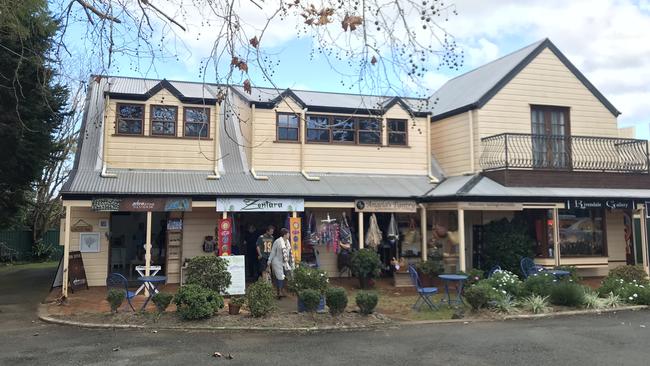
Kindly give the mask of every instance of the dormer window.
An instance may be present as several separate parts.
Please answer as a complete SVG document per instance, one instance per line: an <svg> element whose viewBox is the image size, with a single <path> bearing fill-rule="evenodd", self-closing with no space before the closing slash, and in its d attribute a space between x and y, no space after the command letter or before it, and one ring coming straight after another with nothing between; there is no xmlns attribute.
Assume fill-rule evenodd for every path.
<svg viewBox="0 0 650 366"><path fill-rule="evenodd" d="M209 114L210 108L190 107L184 107L184 137L201 138L209 138Z"/></svg>
<svg viewBox="0 0 650 366"><path fill-rule="evenodd" d="M277 113L277 141L282 142L299 142L299 117L297 114L287 113Z"/></svg>
<svg viewBox="0 0 650 366"><path fill-rule="evenodd" d="M370 145L381 145L382 143L381 127L382 124L380 119L370 118L359 118L358 123L358 138L359 144Z"/></svg>
<svg viewBox="0 0 650 366"><path fill-rule="evenodd" d="M151 107L151 130L150 134L153 136L176 136L176 131L178 108L174 106L155 105Z"/></svg>
<svg viewBox="0 0 650 366"><path fill-rule="evenodd" d="M117 106L117 110L116 133L122 135L144 135L144 105L136 104L121 104L120 102Z"/></svg>
<svg viewBox="0 0 650 366"><path fill-rule="evenodd" d="M404 146L408 145L408 135L407 124L408 124L406 119L388 119L387 123L388 127L388 146Z"/></svg>

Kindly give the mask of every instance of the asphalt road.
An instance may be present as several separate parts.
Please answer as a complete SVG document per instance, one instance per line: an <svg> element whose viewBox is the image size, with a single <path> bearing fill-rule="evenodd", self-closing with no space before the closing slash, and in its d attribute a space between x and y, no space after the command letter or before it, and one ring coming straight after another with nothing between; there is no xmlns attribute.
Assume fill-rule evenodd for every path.
<svg viewBox="0 0 650 366"><path fill-rule="evenodd" d="M377 331L311 334L228 333L112 330L92 330L44 324L34 320L35 303L44 295L49 284L41 285L48 275L47 271L23 271L22 273L0 274L0 365L279 365L541 365L647 365L650 361L650 312L626 312L605 315L572 317L530 321L517 321L438 325L420 325ZM233 355L233 361L211 357L214 352ZM24 283L27 277L31 286L17 286L15 282Z"/></svg>

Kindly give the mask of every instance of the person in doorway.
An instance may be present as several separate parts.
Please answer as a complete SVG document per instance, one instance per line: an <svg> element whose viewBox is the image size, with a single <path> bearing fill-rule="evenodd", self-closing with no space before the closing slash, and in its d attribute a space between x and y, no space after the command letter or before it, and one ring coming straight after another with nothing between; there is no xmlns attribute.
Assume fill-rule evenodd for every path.
<svg viewBox="0 0 650 366"><path fill-rule="evenodd" d="M269 225L265 233L258 238L256 244L257 257L259 262L259 275L266 279L270 278L269 277L268 264L268 259L271 252L274 238L273 237L275 226Z"/></svg>
<svg viewBox="0 0 650 366"><path fill-rule="evenodd" d="M243 247L245 248L246 258L247 277L257 279L258 273L258 262L256 245L258 236L255 226L251 224L244 235L244 240Z"/></svg>
<svg viewBox="0 0 650 366"><path fill-rule="evenodd" d="M269 266L271 267L276 287L278 299L285 297L284 286L285 278L290 275L294 268L294 264L291 246L289 239L289 230L283 227L280 232L281 236L273 242L272 249L268 259Z"/></svg>

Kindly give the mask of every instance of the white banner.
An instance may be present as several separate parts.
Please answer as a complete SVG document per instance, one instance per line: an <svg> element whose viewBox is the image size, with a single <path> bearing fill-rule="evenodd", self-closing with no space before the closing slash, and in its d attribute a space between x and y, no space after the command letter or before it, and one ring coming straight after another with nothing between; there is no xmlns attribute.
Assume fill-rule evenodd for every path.
<svg viewBox="0 0 650 366"><path fill-rule="evenodd" d="M216 203L216 211L221 212L300 212L304 211L304 199L292 198L217 198Z"/></svg>
<svg viewBox="0 0 650 366"><path fill-rule="evenodd" d="M228 263L228 271L231 275L231 285L227 288L226 293L229 295L241 295L245 294L246 287L245 276L245 256L241 255L236 256L222 256Z"/></svg>

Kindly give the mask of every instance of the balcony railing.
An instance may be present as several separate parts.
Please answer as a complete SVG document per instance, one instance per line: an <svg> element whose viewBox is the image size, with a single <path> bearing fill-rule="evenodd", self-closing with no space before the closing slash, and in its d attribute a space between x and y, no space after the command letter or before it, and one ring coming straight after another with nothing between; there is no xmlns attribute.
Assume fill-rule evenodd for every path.
<svg viewBox="0 0 650 366"><path fill-rule="evenodd" d="M635 139L583 136L534 135L529 134L505 133L480 139L482 143L482 153L480 159L480 163L483 170L520 169L537 169L610 172L629 173L649 173L648 141Z"/></svg>

